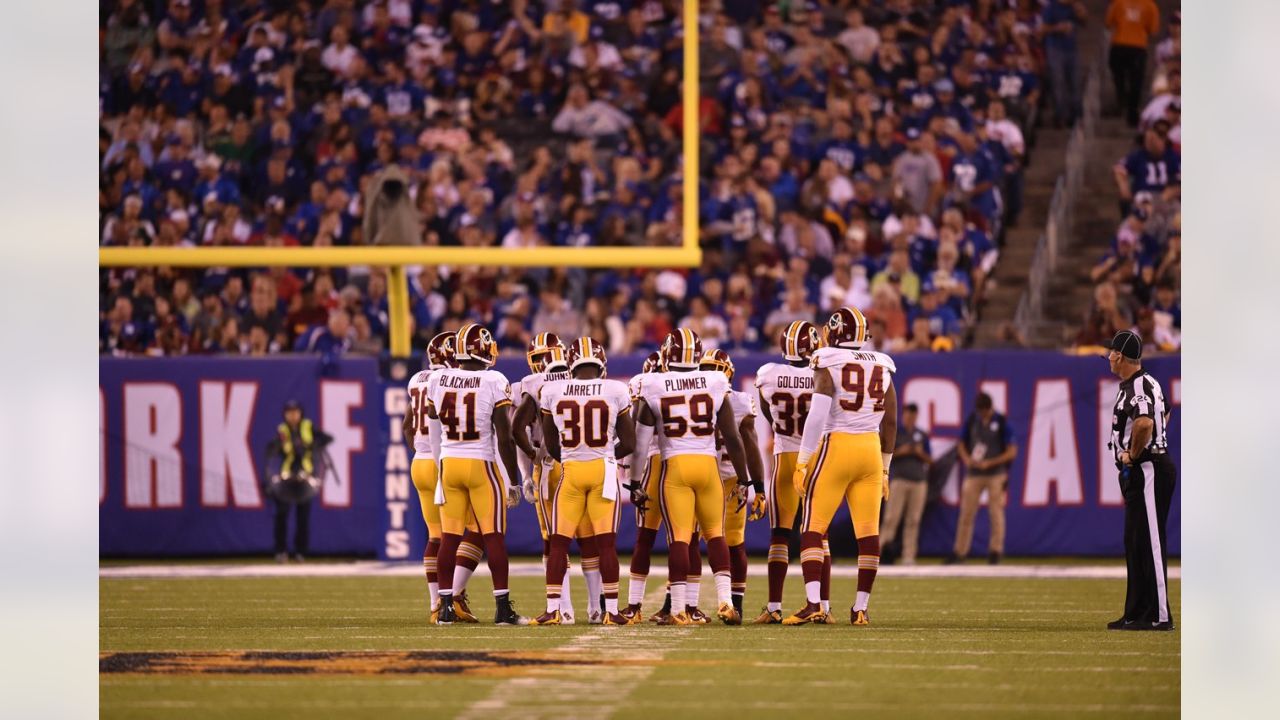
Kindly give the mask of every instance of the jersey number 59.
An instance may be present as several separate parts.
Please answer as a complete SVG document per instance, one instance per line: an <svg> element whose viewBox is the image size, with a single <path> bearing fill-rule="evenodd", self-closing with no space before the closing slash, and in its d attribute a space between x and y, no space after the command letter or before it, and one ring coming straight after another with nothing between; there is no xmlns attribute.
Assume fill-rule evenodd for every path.
<svg viewBox="0 0 1280 720"><path fill-rule="evenodd" d="M708 394L697 394L690 396L677 396L661 397L660 402L661 417L664 435L669 438L683 437L690 434L703 437L710 436L715 432L714 419L714 399ZM676 409L687 406L687 413L679 413Z"/></svg>

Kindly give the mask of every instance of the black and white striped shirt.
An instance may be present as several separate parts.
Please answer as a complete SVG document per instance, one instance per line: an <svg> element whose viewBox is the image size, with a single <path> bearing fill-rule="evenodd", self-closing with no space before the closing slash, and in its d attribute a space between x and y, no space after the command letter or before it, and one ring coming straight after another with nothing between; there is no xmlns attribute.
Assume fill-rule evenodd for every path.
<svg viewBox="0 0 1280 720"><path fill-rule="evenodd" d="M1140 455L1131 459L1135 464L1149 459L1152 454L1164 454L1167 450L1166 427L1170 412L1161 387L1157 380L1141 368L1132 376L1120 383L1113 411L1112 431L1109 445L1117 462L1130 445L1134 419L1145 416L1153 420L1154 428L1150 439Z"/></svg>

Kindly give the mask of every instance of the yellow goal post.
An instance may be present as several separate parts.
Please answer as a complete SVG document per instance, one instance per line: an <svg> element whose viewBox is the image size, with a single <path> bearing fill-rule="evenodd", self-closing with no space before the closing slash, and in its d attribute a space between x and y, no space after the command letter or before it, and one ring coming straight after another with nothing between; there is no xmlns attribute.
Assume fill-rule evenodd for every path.
<svg viewBox="0 0 1280 720"><path fill-rule="evenodd" d="M471 266L620 268L696 267L702 262L699 244L699 110L698 5L696 0L684 0L682 14L683 25L682 154L682 244L677 247L553 247L506 249L499 247L372 246L321 247L99 247L99 267L327 267L361 265L388 267L389 350L394 358L410 355L409 300L406 266Z"/></svg>

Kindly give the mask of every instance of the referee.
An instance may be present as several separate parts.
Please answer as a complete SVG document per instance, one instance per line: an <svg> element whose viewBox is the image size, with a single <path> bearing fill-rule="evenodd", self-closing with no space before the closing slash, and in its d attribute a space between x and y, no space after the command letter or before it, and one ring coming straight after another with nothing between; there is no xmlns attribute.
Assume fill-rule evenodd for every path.
<svg viewBox="0 0 1280 720"><path fill-rule="evenodd" d="M1174 630L1167 590L1166 524L1176 480L1176 468L1167 453L1166 429L1170 413L1160 384L1141 367L1143 341L1136 333L1126 330L1117 333L1112 339L1108 358L1111 372L1121 379L1113 412L1111 437L1108 445L1115 457L1125 508L1125 548L1127 564L1127 589L1124 615L1107 626L1109 630Z"/></svg>

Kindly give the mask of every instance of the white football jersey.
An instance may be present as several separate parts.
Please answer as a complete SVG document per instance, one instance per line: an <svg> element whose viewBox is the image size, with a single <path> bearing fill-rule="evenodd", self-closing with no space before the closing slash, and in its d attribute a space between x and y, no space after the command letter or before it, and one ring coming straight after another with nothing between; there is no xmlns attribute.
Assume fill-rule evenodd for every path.
<svg viewBox="0 0 1280 720"><path fill-rule="evenodd" d="M631 400L633 403L641 399L640 392L641 382L646 375L637 374L629 379L628 384ZM652 435L648 450L645 457L651 457L660 453L659 440L656 432Z"/></svg>
<svg viewBox="0 0 1280 720"><path fill-rule="evenodd" d="M614 456L616 443L616 422L618 417L630 411L630 399L627 386L620 381L597 378L593 379L572 379L549 382L542 386L539 411L550 416L560 433L561 461L585 461Z"/></svg>
<svg viewBox="0 0 1280 720"><path fill-rule="evenodd" d="M569 379L570 373L566 370L547 373L534 373L527 375L518 382L513 390L513 396L517 405L522 404L525 395L529 396L538 408L540 393L545 384L555 381ZM542 429L539 415L535 415L535 420L528 430L529 439L537 451L534 460L540 463L544 461L547 457L542 440Z"/></svg>
<svg viewBox="0 0 1280 720"><path fill-rule="evenodd" d="M878 352L827 347L814 352L813 363L815 370L829 370L835 390L826 432L859 433L878 432L884 412L885 398L897 367L889 356Z"/></svg>
<svg viewBox="0 0 1280 720"><path fill-rule="evenodd" d="M797 367L783 363L767 363L758 370L755 384L762 402L768 404L773 423L771 428L774 436L773 453L799 452L801 444L805 421L807 417L814 385L814 371L810 366Z"/></svg>
<svg viewBox="0 0 1280 720"><path fill-rule="evenodd" d="M757 413L755 401L750 393L734 390L729 393L728 400L733 411L736 426L740 428L744 419L755 417ZM736 477L737 473L722 443L719 443L719 466L721 479Z"/></svg>
<svg viewBox="0 0 1280 720"><path fill-rule="evenodd" d="M698 454L718 457L715 438L716 416L731 389L725 374L718 371L691 370L654 373L641 376L640 395L657 419L654 433L659 439L659 445L662 456L668 459L676 456Z"/></svg>
<svg viewBox="0 0 1280 720"><path fill-rule="evenodd" d="M511 404L510 385L501 373L491 370L471 371L458 368L446 368L438 371L431 379L429 398L442 425L441 457L467 458L491 461L495 459L496 435L491 424L494 413Z"/></svg>
<svg viewBox="0 0 1280 720"><path fill-rule="evenodd" d="M431 380L438 371L429 369L417 372L410 379L407 387L409 402L406 412L415 416L415 429L414 436L408 439L413 445L415 452L414 459L432 459L427 410Z"/></svg>

